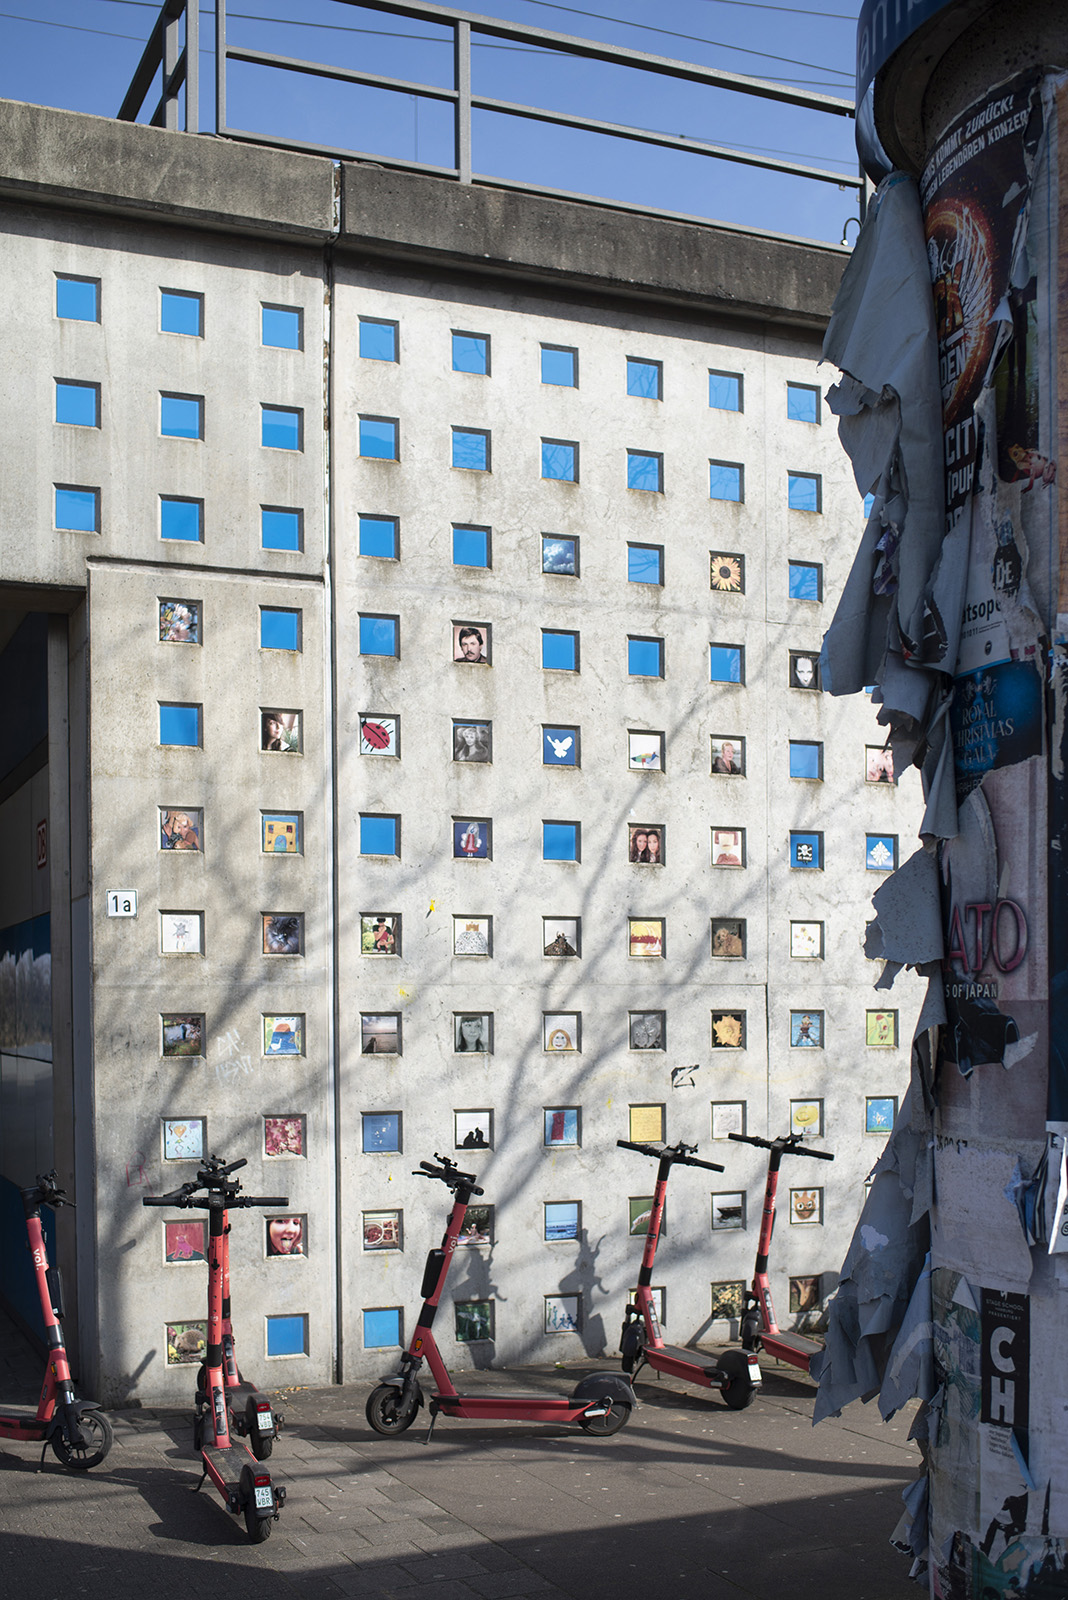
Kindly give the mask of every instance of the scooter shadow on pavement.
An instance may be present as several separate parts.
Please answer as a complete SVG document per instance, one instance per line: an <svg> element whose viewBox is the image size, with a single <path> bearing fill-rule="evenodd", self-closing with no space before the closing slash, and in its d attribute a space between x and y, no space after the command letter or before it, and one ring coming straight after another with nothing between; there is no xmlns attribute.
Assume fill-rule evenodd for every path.
<svg viewBox="0 0 1068 1600"><path fill-rule="evenodd" d="M224 1546L248 1551L249 1541L242 1522L229 1518L220 1518L214 1498L205 1492L195 1493L200 1477L196 1459L186 1450L184 1458L189 1464L188 1472L162 1467L135 1466L114 1468L98 1478L99 1484L108 1483L134 1491L158 1520L144 1523L143 1532L155 1540L171 1543L190 1544L199 1548ZM189 1492L186 1500L178 1493L184 1486Z"/></svg>

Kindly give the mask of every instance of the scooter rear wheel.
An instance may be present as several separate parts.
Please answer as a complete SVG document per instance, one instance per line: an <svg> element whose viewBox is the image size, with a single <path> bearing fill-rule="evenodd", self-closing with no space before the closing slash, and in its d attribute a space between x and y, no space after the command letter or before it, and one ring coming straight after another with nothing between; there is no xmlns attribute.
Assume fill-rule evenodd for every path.
<svg viewBox="0 0 1068 1600"><path fill-rule="evenodd" d="M113 1442L113 1432L111 1424L102 1412L94 1410L83 1413L80 1419L80 1426L86 1442L83 1446L76 1446L60 1429L51 1436L52 1449L63 1465L73 1470L85 1471L101 1463L109 1452Z"/></svg>
<svg viewBox="0 0 1068 1600"><path fill-rule="evenodd" d="M379 1435L390 1436L404 1432L414 1421L418 1405L414 1402L405 1402L402 1390L395 1385L383 1384L375 1388L368 1397L365 1412L368 1423Z"/></svg>
<svg viewBox="0 0 1068 1600"><path fill-rule="evenodd" d="M608 1412L603 1415L591 1416L584 1414L578 1418L579 1424L583 1431L593 1436L608 1437L620 1431L628 1422L633 1408L628 1402L610 1399Z"/></svg>
<svg viewBox="0 0 1068 1600"><path fill-rule="evenodd" d="M274 1439L273 1435L261 1435L254 1431L250 1434L249 1441L252 1452L256 1459L262 1461L268 1459L272 1454Z"/></svg>
<svg viewBox="0 0 1068 1600"><path fill-rule="evenodd" d="M274 1518L269 1516L262 1517L258 1515L254 1504L247 1502L244 1508L244 1516L246 1531L251 1542L256 1543L264 1542L270 1537Z"/></svg>
<svg viewBox="0 0 1068 1600"><path fill-rule="evenodd" d="M719 1368L728 1375L719 1389L723 1399L728 1408L741 1410L747 1408L755 1399L757 1387L749 1375L749 1359L743 1352L734 1350L726 1352L720 1359Z"/></svg>

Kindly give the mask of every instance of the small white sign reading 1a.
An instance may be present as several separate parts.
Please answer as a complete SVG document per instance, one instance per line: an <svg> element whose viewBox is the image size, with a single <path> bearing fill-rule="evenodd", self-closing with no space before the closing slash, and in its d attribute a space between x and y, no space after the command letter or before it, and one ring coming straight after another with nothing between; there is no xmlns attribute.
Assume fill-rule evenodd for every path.
<svg viewBox="0 0 1068 1600"><path fill-rule="evenodd" d="M108 917L137 917L137 892L133 890L107 891L106 904Z"/></svg>

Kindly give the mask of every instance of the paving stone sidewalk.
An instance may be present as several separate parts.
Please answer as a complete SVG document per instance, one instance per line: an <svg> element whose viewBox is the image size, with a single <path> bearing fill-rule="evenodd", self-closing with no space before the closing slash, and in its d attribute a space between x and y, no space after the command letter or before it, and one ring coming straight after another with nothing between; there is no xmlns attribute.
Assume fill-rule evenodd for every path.
<svg viewBox="0 0 1068 1600"><path fill-rule="evenodd" d="M288 1502L268 1541L256 1547L208 1489L192 1494L200 1474L191 1447L191 1412L130 1409L111 1413L116 1443L105 1464L85 1475L66 1472L50 1454L39 1471L40 1448L0 1440L0 1600L340 1600L489 1600L529 1596L544 1600L826 1600L914 1600L920 1591L906 1580L907 1563L886 1542L900 1514L900 1492L920 1470L906 1414L884 1425L873 1407L853 1406L839 1419L811 1427L813 1384L797 1373L768 1361L763 1392L747 1411L729 1411L716 1396L664 1380L638 1381L640 1407L622 1433L605 1440L546 1425L440 1421L428 1447L422 1419L400 1438L379 1439L364 1420L367 1383L277 1393L287 1421L270 1462L273 1478L287 1487ZM40 1366L10 1325L0 1316L0 1405L35 1398ZM535 1368L518 1373L464 1373L463 1386L568 1390L582 1369Z"/></svg>

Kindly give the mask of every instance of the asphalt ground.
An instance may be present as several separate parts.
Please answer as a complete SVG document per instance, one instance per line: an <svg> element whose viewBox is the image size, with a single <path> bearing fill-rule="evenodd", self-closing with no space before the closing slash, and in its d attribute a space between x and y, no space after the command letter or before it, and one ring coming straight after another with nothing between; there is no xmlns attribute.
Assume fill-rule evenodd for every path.
<svg viewBox="0 0 1068 1600"><path fill-rule="evenodd" d="M287 1487L287 1503L266 1542L256 1546L208 1487L193 1494L201 1473L192 1449L192 1385L189 1410L127 1409L110 1412L116 1441L104 1464L84 1474L67 1471L49 1452L42 1467L40 1447L0 1439L0 1597L4 1600L222 1600L495 1600L499 1597L593 1600L914 1600L919 1592L906 1578L907 1562L887 1544L901 1511L900 1493L919 1471L918 1451L907 1439L911 1411L883 1424L874 1406L853 1405L838 1419L811 1426L814 1384L795 1370L763 1359L764 1392L744 1411L730 1411L714 1393L644 1373L637 1383L640 1406L621 1433L603 1440L549 1424L439 1420L428 1446L423 1412L408 1433L387 1440L372 1432L363 1413L370 1382L272 1392L287 1421L269 1462L273 1480ZM36 1401L42 1365L16 1328L0 1313L0 1407ZM462 1388L569 1392L584 1366L464 1373Z"/></svg>

